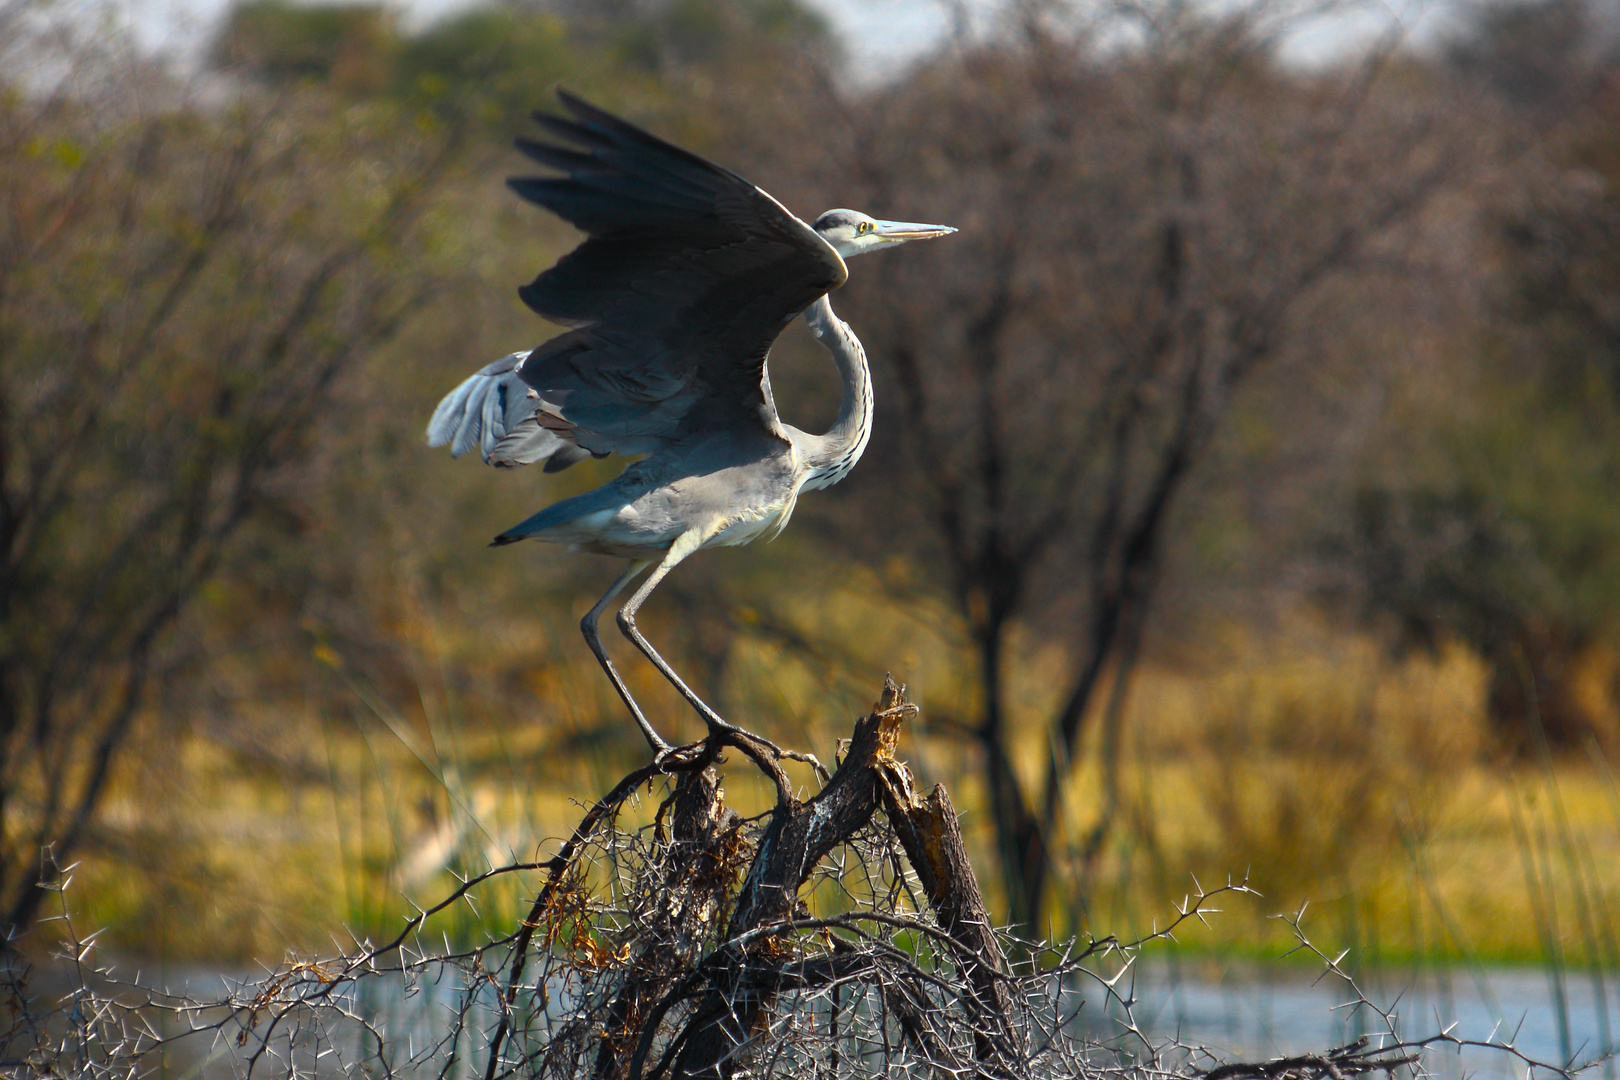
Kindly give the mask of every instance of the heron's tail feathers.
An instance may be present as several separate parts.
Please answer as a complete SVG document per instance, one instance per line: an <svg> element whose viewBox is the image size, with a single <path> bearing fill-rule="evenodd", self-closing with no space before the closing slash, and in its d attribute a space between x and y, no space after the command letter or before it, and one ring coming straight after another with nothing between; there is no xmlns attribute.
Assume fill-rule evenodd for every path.
<svg viewBox="0 0 1620 1080"><path fill-rule="evenodd" d="M526 539L534 539L562 543L587 542L595 538L604 518L609 518L623 507L625 500L611 484L553 504L494 538L490 546L501 546Z"/></svg>

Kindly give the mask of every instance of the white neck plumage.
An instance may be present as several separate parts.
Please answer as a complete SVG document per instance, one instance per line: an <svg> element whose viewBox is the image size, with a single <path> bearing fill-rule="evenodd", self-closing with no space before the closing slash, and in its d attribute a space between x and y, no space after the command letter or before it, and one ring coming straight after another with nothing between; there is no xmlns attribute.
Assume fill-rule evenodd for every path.
<svg viewBox="0 0 1620 1080"><path fill-rule="evenodd" d="M803 485L803 490L815 490L836 484L846 476L864 452L871 432L873 407L870 373L864 349L848 325L833 314L828 297L824 295L804 312L804 318L811 331L831 353L838 367L843 389L843 396L836 421L825 435L807 437L804 444L804 459L810 475Z"/></svg>

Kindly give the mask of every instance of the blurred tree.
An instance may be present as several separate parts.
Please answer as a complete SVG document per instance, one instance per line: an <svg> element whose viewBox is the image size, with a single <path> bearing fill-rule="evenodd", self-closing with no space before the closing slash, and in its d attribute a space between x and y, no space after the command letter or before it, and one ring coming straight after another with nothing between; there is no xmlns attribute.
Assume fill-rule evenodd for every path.
<svg viewBox="0 0 1620 1080"><path fill-rule="evenodd" d="M1498 0L1473 9L1462 30L1447 46L1446 59L1457 73L1477 83L1511 106L1544 121L1558 121L1591 92L1614 50L1614 33L1589 0Z"/></svg>
<svg viewBox="0 0 1620 1080"><path fill-rule="evenodd" d="M343 375L408 323L419 300L435 286L411 256L422 202L457 151L455 133L384 108L335 112L318 98L279 94L274 106L248 101L223 111L139 105L173 96L134 94L134 81L99 56L82 80L69 75L56 94L0 93L0 924L15 930L30 925L57 866L72 858L93 827L97 806L153 689L182 665L170 635L250 526L292 536L302 527L293 502L319 421Z"/></svg>
<svg viewBox="0 0 1620 1080"><path fill-rule="evenodd" d="M1450 482L1404 489L1367 487L1356 502L1352 532L1332 546L1355 565L1364 611L1375 623L1390 620L1400 647L1420 647L1436 654L1450 641L1461 641L1479 653L1489 669L1486 710L1502 744L1511 751L1580 749L1591 735L1613 739L1613 701L1592 700L1584 683L1593 675L1612 677L1613 601L1620 583L1620 566L1613 554L1620 543L1620 514L1609 500L1599 506L1596 493L1612 491L1618 479L1611 436L1598 456L1571 438L1572 429L1554 433L1548 413L1513 402L1514 420L1535 417L1536 437L1523 442L1524 428L1508 436L1500 426L1467 432L1457 445L1469 461ZM1612 680L1602 692L1613 695Z"/></svg>
<svg viewBox="0 0 1620 1080"><path fill-rule="evenodd" d="M1141 49L1100 53L1034 19L1015 42L974 49L823 119L839 174L822 182L834 198L875 212L952 223L963 231L940 248L896 254L881 275L855 273L841 306L860 331L880 375L880 423L857 483L866 496L848 522L848 542L880 561L902 547L915 562L909 588L940 581L977 658L977 700L924 704L980 750L1012 923L1044 935L1055 871L1092 862L1109 834L1119 798L1116 780L1125 697L1158 584L1174 509L1253 373L1290 355L1304 306L1330 284L1398 262L1402 236L1463 161L1435 132L1440 101L1379 88L1376 67L1304 79L1269 64L1260 27L1242 19L1212 25L1171 4ZM1010 685L1010 651L1018 626L1041 628L1072 650L1065 684L1039 688ZM1092 725L1097 725L1104 803L1075 834L1065 802ZM894 522L876 536L871 520Z"/></svg>
<svg viewBox="0 0 1620 1080"><path fill-rule="evenodd" d="M300 3L295 0L240 0L223 21L210 49L213 66L269 85L311 80L360 97L386 91L414 99L447 100L469 106L495 124L514 125L541 103L547 88L561 81L610 105L626 100L650 101L691 90L694 75L701 81L700 97L717 85L737 90L748 84L768 84L787 52L831 59L837 50L826 20L796 0L636 0L624 3L492 3L453 13L415 32L402 33L388 8L368 3Z"/></svg>
<svg viewBox="0 0 1620 1080"><path fill-rule="evenodd" d="M371 4L306 4L285 0L244 0L232 7L217 33L211 51L215 67L242 72L259 81L276 84L306 80L325 83L344 91L360 94L377 93L389 84L399 36L393 15L385 6Z"/></svg>
<svg viewBox="0 0 1620 1080"><path fill-rule="evenodd" d="M1564 92L1537 97L1542 109L1527 122L1550 136L1523 136L1531 146L1485 219L1486 235L1496 257L1489 320L1467 339L1479 355L1470 409L1414 418L1413 428L1438 442L1419 469L1396 470L1362 487L1350 531L1331 544L1335 555L1355 567L1364 615L1394 625L1398 644L1435 649L1450 639L1463 641L1482 655L1490 670L1488 714L1504 747L1525 753L1543 740L1554 749L1581 749L1592 736L1612 747L1620 738L1615 652L1620 645L1620 511L1613 497L1620 480L1620 144L1620 96L1601 70L1567 61L1546 78L1585 87L1580 100ZM1565 0L1512 9L1512 21L1559 26L1574 18ZM1479 36L1494 38L1507 14L1487 10ZM1552 128L1545 125L1560 102L1564 110ZM1501 48L1512 56L1520 46L1504 41ZM1569 48L1588 49L1578 35Z"/></svg>
<svg viewBox="0 0 1620 1080"><path fill-rule="evenodd" d="M513 122L538 105L546 87L559 81L578 79L590 62L571 36L568 25L554 13L510 6L477 8L447 17L404 39L396 55L394 78L397 89L409 93L469 95L497 104L502 122Z"/></svg>
<svg viewBox="0 0 1620 1080"><path fill-rule="evenodd" d="M595 15L579 14L582 23L608 38L625 59L651 70L669 71L695 67L728 68L743 64L776 59L777 49L787 49L828 58L835 54L835 42L826 19L797 0L657 0L624 5L625 13L607 19L600 8Z"/></svg>

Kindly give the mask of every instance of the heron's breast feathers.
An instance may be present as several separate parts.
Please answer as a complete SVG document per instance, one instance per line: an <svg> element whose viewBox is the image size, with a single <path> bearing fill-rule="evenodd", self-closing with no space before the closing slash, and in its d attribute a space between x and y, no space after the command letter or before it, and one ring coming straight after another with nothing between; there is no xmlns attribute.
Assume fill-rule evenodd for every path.
<svg viewBox="0 0 1620 1080"><path fill-rule="evenodd" d="M757 539L774 540L786 528L796 504L796 492L790 492L784 501L768 506L750 507L717 520L708 539L701 546L741 546Z"/></svg>

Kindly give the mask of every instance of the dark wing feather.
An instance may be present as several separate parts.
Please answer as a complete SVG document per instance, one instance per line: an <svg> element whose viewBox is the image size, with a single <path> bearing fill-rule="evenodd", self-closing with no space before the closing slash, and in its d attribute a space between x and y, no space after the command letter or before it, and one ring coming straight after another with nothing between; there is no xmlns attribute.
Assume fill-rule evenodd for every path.
<svg viewBox="0 0 1620 1080"><path fill-rule="evenodd" d="M540 394L540 422L594 452L644 452L703 429L750 423L776 430L777 420L763 381L766 352L784 327L810 303L845 280L844 262L808 226L747 180L564 93L558 95L572 117L535 116L547 134L570 145L520 139L519 150L563 175L508 181L519 195L551 210L589 235L585 243L519 291L523 300L538 313L573 330L541 346L526 358L518 374Z"/></svg>

